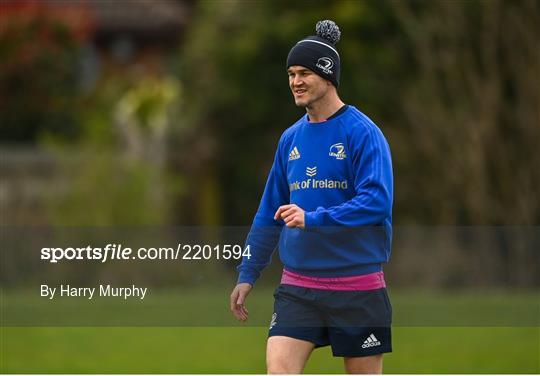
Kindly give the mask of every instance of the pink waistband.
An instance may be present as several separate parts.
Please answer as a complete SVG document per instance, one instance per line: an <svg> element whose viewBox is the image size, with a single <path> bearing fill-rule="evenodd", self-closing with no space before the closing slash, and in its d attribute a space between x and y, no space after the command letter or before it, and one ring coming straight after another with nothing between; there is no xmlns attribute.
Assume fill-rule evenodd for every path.
<svg viewBox="0 0 540 376"><path fill-rule="evenodd" d="M281 284L291 285L308 288L343 291L362 291L379 289L386 287L383 271L358 276L325 278L319 277L312 277L298 274L284 269L282 275Z"/></svg>

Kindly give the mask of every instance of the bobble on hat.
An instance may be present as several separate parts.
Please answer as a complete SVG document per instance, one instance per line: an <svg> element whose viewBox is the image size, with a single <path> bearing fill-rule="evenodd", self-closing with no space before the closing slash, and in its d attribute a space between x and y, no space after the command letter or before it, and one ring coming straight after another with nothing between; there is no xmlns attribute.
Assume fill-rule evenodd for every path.
<svg viewBox="0 0 540 376"><path fill-rule="evenodd" d="M341 36L341 32L338 27L336 23L330 20L325 20L317 22L316 27L316 35L328 41L334 45L339 42Z"/></svg>

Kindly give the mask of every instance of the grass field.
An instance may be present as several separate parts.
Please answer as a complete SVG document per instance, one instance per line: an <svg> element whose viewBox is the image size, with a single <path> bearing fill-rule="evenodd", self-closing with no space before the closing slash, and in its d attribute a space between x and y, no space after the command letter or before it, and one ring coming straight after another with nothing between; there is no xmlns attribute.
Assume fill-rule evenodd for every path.
<svg viewBox="0 0 540 376"><path fill-rule="evenodd" d="M211 328L2 328L2 373L248 373L265 373L264 360L266 328L251 327L245 328ZM394 352L385 356L384 371L390 373L539 373L539 328L400 328L393 329ZM342 359L332 357L329 348L316 349L306 368L306 373L342 373Z"/></svg>
<svg viewBox="0 0 540 376"><path fill-rule="evenodd" d="M165 307L169 309L167 320L171 321L171 315L183 315L181 322L188 322L188 316L192 316L192 323L209 323L205 325L175 326L87 327L1 327L1 372L6 373L265 373L264 357L267 326L266 322L271 311L271 291L260 289L251 296L250 305L253 326L236 325L230 317L225 296L220 292L207 293L196 291L156 294L154 298L161 316ZM392 373L540 373L540 329L538 323L537 293L517 294L504 293L477 295L458 294L392 293L392 299L394 308L393 353L385 355L384 372ZM330 348L316 349L306 367L306 373L343 373L342 358L332 358ZM3 314L20 315L25 307L27 316L34 308L40 315L44 306L33 304L34 299L18 294L3 294ZM80 312L81 307L67 300L54 303L52 313L64 311ZM500 323L494 327L478 326L473 324L492 311L502 313L502 316L490 316L488 321ZM468 316L473 317L472 324L461 324ZM442 321L429 320L429 315L443 317ZM104 302L96 312L106 311L108 306ZM501 318L512 314L511 307L515 310L514 316L505 320ZM423 312L428 313L414 317L414 311ZM136 318L136 304L130 308ZM451 321L452 315L464 315ZM116 313L125 315L126 311L122 309ZM425 321L426 325L412 325Z"/></svg>

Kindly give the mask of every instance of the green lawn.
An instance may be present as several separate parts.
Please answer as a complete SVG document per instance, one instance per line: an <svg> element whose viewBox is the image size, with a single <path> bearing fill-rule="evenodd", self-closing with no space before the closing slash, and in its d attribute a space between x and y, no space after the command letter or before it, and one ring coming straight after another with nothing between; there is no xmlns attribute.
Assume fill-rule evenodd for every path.
<svg viewBox="0 0 540 376"><path fill-rule="evenodd" d="M266 329L262 327L230 328L91 328L2 328L2 372L11 373L265 373L264 360ZM539 348L540 328L413 328L397 327L393 333L394 352L385 356L384 369L385 373L540 373ZM315 351L306 368L306 373L342 373L342 359L332 357L328 347Z"/></svg>
<svg viewBox="0 0 540 376"><path fill-rule="evenodd" d="M145 301L98 300L94 301L69 299L49 301L35 297L35 292L2 291L2 323L0 341L0 371L4 373L265 373L265 346L268 324L272 310L271 290L259 287L249 297L250 326L236 324L228 311L229 285L220 289L189 289L155 292ZM540 334L538 293L534 291L524 292L460 293L390 291L394 314L393 343L394 352L385 356L384 369L385 373L540 373ZM342 359L333 357L327 347L315 351L306 368L306 373L343 373Z"/></svg>

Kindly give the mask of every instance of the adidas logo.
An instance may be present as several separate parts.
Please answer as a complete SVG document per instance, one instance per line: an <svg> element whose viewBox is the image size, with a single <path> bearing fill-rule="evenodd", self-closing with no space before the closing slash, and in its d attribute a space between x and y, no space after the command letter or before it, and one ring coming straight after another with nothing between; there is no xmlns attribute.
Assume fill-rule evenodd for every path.
<svg viewBox="0 0 540 376"><path fill-rule="evenodd" d="M316 166L314 167L307 167L306 170L306 175L310 177L312 177L316 175L317 173L317 168Z"/></svg>
<svg viewBox="0 0 540 376"><path fill-rule="evenodd" d="M381 342L377 340L375 336L373 334L369 334L371 335L363 342L362 347L363 349L381 345Z"/></svg>
<svg viewBox="0 0 540 376"><path fill-rule="evenodd" d="M299 159L301 156L296 146L295 146L291 152L290 151L289 157L289 161L291 161Z"/></svg>

